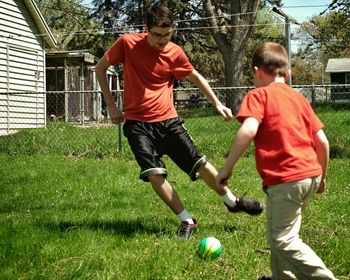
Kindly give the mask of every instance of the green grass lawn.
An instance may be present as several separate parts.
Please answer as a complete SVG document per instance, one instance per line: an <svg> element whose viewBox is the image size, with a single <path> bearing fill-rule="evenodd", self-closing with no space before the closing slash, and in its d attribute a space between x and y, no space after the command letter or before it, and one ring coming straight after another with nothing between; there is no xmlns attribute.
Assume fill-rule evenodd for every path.
<svg viewBox="0 0 350 280"><path fill-rule="evenodd" d="M170 161L165 157L171 183L180 195L189 211L199 221L199 231L187 242L177 238L174 233L179 225L178 219L153 192L150 185L138 179L139 169L124 138L122 144L122 150L118 151L118 129L114 125L95 128L79 128L60 123L50 123L47 128L26 130L14 135L0 138L0 279L226 279L254 280L263 275L269 275L269 252L265 230L265 213L257 217L251 217L243 213L233 214L228 213L220 198L200 180L193 182ZM304 241L312 247L339 279L350 279L350 209L349 205L350 177L350 111L321 107L319 113L330 141L332 158L328 176L328 189L324 194L316 196L304 216L301 234ZM199 114L194 118L187 118L185 125L201 149L217 167L222 166L234 135L238 127L238 122L224 123L219 116L211 114ZM260 187L260 179L255 169L252 147L240 161L229 184L235 193L264 200L265 196ZM200 239L213 235L222 242L223 252L219 259L208 261L201 260L196 254Z"/></svg>
<svg viewBox="0 0 350 280"><path fill-rule="evenodd" d="M269 274L269 252L265 234L265 214L255 218L244 214L229 214L218 196L206 187L202 181L193 182L166 158L170 180L179 193L188 209L199 222L199 231L187 242L175 237L174 233L179 224L177 219L156 196L148 185L138 179L139 169L132 159L123 160L111 157L102 159L90 158L77 158L53 155L13 156L1 155L0 160L0 190L1 196L0 213L0 279L255 279L262 274ZM350 249L350 229L348 200L350 169L350 159L336 159L331 161L327 193L315 197L303 220L302 238L314 249L339 279L350 279L350 263L348 253ZM260 181L255 170L253 158L247 157L241 160L231 181L232 189L241 194L247 192L247 196L264 199L264 194L259 187ZM219 259L205 262L195 255L200 240L207 236L215 236L222 242L223 252ZM220 166L223 159L218 156L211 161Z"/></svg>

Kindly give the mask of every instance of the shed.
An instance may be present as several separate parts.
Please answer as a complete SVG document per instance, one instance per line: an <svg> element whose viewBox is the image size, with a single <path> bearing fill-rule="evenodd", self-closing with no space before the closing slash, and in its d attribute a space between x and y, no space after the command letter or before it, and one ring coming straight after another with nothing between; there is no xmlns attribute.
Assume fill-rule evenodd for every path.
<svg viewBox="0 0 350 280"><path fill-rule="evenodd" d="M350 83L350 58L341 58L339 59L329 59L327 65L325 72L330 74L330 78L331 84L345 84L349 85ZM334 100L341 100L350 99L350 87L348 86L342 86L344 87L340 87L332 88L331 95L331 99Z"/></svg>
<svg viewBox="0 0 350 280"><path fill-rule="evenodd" d="M75 51L54 51L46 53L46 73L47 107L46 112L49 117L66 122L82 124L100 121L103 117L103 102L97 79L95 72L95 65L98 59L86 50L77 50ZM115 91L118 87L118 76L112 65L107 72L110 83L110 89Z"/></svg>
<svg viewBox="0 0 350 280"><path fill-rule="evenodd" d="M56 48L56 41L48 26L38 8L34 0L0 0L0 135L6 135L17 131L24 128L34 128L46 126L46 115L45 108L46 104L45 87L45 48Z"/></svg>

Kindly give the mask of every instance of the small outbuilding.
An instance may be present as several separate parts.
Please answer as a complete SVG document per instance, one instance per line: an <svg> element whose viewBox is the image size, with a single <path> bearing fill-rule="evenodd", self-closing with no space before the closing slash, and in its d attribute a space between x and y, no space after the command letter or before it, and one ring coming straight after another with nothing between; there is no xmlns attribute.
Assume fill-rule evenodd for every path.
<svg viewBox="0 0 350 280"><path fill-rule="evenodd" d="M46 107L47 116L53 119L81 125L98 122L105 117L103 105L103 101L95 72L95 66L99 59L86 50L77 50L75 51L51 51L46 54L46 71L47 109ZM118 76L112 65L107 72L110 84L110 89L114 91L118 90Z"/></svg>
<svg viewBox="0 0 350 280"><path fill-rule="evenodd" d="M342 58L338 59L329 59L327 65L325 72L330 74L330 78L331 84L339 84L344 85L342 84L350 85L350 58ZM332 88L331 95L331 99L334 100L349 100L350 98L350 86L339 86L341 87Z"/></svg>

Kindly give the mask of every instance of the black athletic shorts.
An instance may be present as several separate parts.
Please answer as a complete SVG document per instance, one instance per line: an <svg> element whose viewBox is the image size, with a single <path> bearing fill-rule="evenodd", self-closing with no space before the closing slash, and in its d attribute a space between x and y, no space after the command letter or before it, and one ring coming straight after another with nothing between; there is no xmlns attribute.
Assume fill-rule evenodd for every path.
<svg viewBox="0 0 350 280"><path fill-rule="evenodd" d="M167 171L164 163L161 159L163 155L168 155L182 170L188 174L193 181L199 177L198 171L199 167L207 162L206 158L197 148L192 139L183 125L184 120L178 117L159 122L145 122L128 120L124 123L123 128L124 134L127 138L130 146L138 163L141 168L140 179L147 181L149 175L161 174L167 177Z"/></svg>

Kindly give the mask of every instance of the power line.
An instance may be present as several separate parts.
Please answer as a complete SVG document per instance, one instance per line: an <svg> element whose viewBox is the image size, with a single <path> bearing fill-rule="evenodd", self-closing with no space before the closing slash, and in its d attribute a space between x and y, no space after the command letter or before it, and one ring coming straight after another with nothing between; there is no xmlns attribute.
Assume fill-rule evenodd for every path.
<svg viewBox="0 0 350 280"><path fill-rule="evenodd" d="M325 4L320 4L318 5L292 5L282 6L281 8L285 9L286 8L310 8L325 7L329 7L329 5ZM78 3L76 4L87 9L93 9L89 6L92 4L91 0L90 2L83 5L83 4ZM85 2L87 2L86 0Z"/></svg>
<svg viewBox="0 0 350 280"><path fill-rule="evenodd" d="M144 24L140 24L138 25L127 25L119 27L115 27L102 29L93 29L89 30L85 29L79 31L61 32L53 32L53 34L57 36L73 35L99 35L103 34L126 33L132 33L139 32L144 29ZM181 31L190 30L190 31L220 28L224 27L225 28L251 27L273 26L284 25L285 23L275 23L257 24L249 24L229 25L225 25L216 27L208 26L186 27L176 28L173 30L177 31ZM183 22L191 22L196 21L207 20L212 18L219 18L214 15L214 17L201 17L194 19L178 20L173 22L175 24ZM327 5L304 5L300 6L286 6L282 8L303 8L308 7L313 8ZM220 18L225 17L239 16L251 14L254 12L248 12L246 13L241 13L229 14L218 17ZM53 7L42 6L43 8L57 10L64 12L70 12ZM1 37L28 37L24 35L16 35L12 34L8 36L1 35ZM37 37L44 36L47 34L34 34Z"/></svg>
<svg viewBox="0 0 350 280"><path fill-rule="evenodd" d="M298 5L284 6L280 7L284 9L285 8L289 9L287 8L314 8L327 7L330 5L323 4L319 5Z"/></svg>
<svg viewBox="0 0 350 280"><path fill-rule="evenodd" d="M75 35L94 35L115 34L136 33L139 31L130 32L130 29L117 30L113 28L109 28L114 30L109 31L101 30L88 30L80 31L66 32L52 33L55 35L67 36L72 34ZM214 29L215 27L202 26L204 27L189 27L174 29L175 31L196 30ZM302 36L292 36L292 41L311 41L316 40L312 37L308 36ZM13 35L13 34L6 36L0 33L0 37L10 39L17 37L31 38L30 36L24 35ZM250 25L238 25L224 26L227 28L241 27L248 26L269 26L272 24L258 24ZM342 41L344 40L333 38L327 41L335 42ZM45 34L34 34L34 36L39 37L47 36ZM324 37L317 37L318 40L327 39ZM284 25L284 23L281 23L277 25ZM277 38L282 38L281 36Z"/></svg>
<svg viewBox="0 0 350 280"><path fill-rule="evenodd" d="M116 27L101 29L96 29L76 31L62 32L53 32L54 35L66 35L75 34L79 35L94 34L99 35L103 34L124 33L135 33L141 31L137 27L144 27L144 25L131 25L129 26L120 27L123 29L119 29ZM228 25L220 26L221 27L229 28L246 27L256 27L269 26L284 25L284 23L277 23L255 24L250 24ZM214 29L218 27L206 26L198 26L196 27L188 27L174 28L174 31L183 31L188 30L193 31L197 30ZM16 35L12 34L8 37L29 37L24 35ZM46 34L34 34L34 36L38 37L42 36L46 36ZM6 36L1 36L4 37Z"/></svg>
<svg viewBox="0 0 350 280"><path fill-rule="evenodd" d="M174 21L178 23L181 22L187 22L205 20L215 18L226 18L236 16L240 16L247 15L255 13L256 12L246 12L244 13L224 14L220 16L206 17L199 17L195 19L187 19ZM328 7L328 5L303 5L297 6L299 5L296 5L292 6L284 6L281 8L307 8L311 8ZM72 13L71 11L63 10L56 7L42 6L42 8L56 10L64 12L68 12ZM80 4L69 1L72 5L80 6L81 7L89 10L93 9ZM86 15L83 13L75 13L81 15Z"/></svg>

